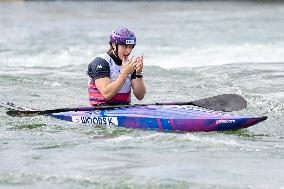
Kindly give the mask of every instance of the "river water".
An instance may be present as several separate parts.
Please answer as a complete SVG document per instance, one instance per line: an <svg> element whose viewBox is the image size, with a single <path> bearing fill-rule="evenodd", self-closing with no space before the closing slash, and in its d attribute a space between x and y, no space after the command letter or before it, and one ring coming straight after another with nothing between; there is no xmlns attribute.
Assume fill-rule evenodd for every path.
<svg viewBox="0 0 284 189"><path fill-rule="evenodd" d="M65 122L42 116L30 118L13 118L6 115L6 109L0 107L0 188L39 188L43 189L56 188L228 188L284 188L284 30L284 4L279 2L259 1L178 1L101 2L97 1L17 1L9 2L3 0L0 4L0 100L4 102L12 102L17 105L40 109L88 106L86 66L99 54L106 51L108 47L108 35L116 27L125 26L136 32L138 39L133 55L144 54L145 60L144 76L147 87L147 94L142 103L177 101L188 101L225 93L235 93L243 96L248 102L248 108L233 114L268 116L266 121L249 128L234 132L184 133L169 133L110 127L87 126Z"/></svg>

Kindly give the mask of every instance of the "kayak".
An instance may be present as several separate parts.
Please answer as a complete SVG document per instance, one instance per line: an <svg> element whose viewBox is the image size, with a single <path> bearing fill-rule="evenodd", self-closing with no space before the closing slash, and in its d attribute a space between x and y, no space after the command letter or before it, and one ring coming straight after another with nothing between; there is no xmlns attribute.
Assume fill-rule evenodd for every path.
<svg viewBox="0 0 284 189"><path fill-rule="evenodd" d="M224 112L211 110L195 106L173 105L153 105L141 106L140 105L127 107L103 110L79 111L69 111L49 114L49 116L62 120L83 124L106 125L131 128L146 129L165 131L197 132L200 131L206 132L215 131L231 131L246 128L261 122L268 118L265 116L258 117L235 115L229 114Z"/></svg>

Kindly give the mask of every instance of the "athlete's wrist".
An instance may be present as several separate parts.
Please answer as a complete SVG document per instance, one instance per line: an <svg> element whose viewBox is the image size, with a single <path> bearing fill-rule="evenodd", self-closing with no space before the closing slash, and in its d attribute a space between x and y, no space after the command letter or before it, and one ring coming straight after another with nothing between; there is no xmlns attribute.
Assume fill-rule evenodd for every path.
<svg viewBox="0 0 284 189"><path fill-rule="evenodd" d="M136 72L136 75L143 75L143 74L142 70L141 72Z"/></svg>
<svg viewBox="0 0 284 189"><path fill-rule="evenodd" d="M143 72L136 72L135 77L136 78L143 78Z"/></svg>
<svg viewBox="0 0 284 189"><path fill-rule="evenodd" d="M143 75L141 73L140 75L136 74L135 77L138 78L143 78Z"/></svg>

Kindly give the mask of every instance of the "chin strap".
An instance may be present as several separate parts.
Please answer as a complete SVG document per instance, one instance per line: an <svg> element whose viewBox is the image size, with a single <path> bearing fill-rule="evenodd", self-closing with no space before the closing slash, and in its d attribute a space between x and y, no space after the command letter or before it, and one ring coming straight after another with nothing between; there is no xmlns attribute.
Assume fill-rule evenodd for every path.
<svg viewBox="0 0 284 189"><path fill-rule="evenodd" d="M118 53L118 44L116 44L116 50L112 52L115 52L113 53L116 57L119 64L122 64L122 60L119 58Z"/></svg>
<svg viewBox="0 0 284 189"><path fill-rule="evenodd" d="M118 44L115 44L115 50L112 48L113 49L109 55L111 56L116 63L116 64L121 65L122 64L122 60L119 58L118 53ZM111 43L110 41L111 48L112 47L113 47Z"/></svg>
<svg viewBox="0 0 284 189"><path fill-rule="evenodd" d="M117 57L118 58L119 58L118 53L118 44L116 44L116 47L115 54Z"/></svg>

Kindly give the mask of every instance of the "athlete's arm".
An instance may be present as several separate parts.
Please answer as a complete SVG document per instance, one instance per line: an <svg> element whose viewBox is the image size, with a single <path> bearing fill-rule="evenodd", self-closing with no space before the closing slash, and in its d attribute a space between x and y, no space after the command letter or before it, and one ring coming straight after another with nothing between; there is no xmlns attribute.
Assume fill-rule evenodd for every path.
<svg viewBox="0 0 284 189"><path fill-rule="evenodd" d="M126 76L123 74L119 74L118 78L114 81L113 81L108 77L97 79L96 80L96 86L97 88L104 97L105 98L109 100L113 97L119 92L123 85L127 77L127 74Z"/></svg>
<svg viewBox="0 0 284 189"><path fill-rule="evenodd" d="M125 81L129 74L133 72L137 63L136 59L135 58L132 62L133 56L128 63L124 63L124 61L122 65L122 70L117 79L114 81L111 80L110 77L102 77L95 80L96 82L96 86L97 88L104 97L109 100L113 97L119 92L123 85Z"/></svg>
<svg viewBox="0 0 284 189"><path fill-rule="evenodd" d="M144 97L146 93L146 88L144 83L143 78L136 78L131 81L132 83L133 93L135 97L139 100L142 100Z"/></svg>
<svg viewBox="0 0 284 189"><path fill-rule="evenodd" d="M134 80L133 78L131 82L132 83L133 93L135 97L139 100L142 100L144 97L146 93L146 88L143 79L143 77L139 78L137 76ZM136 75L142 75L143 65L143 55L137 59L136 70L135 69Z"/></svg>

